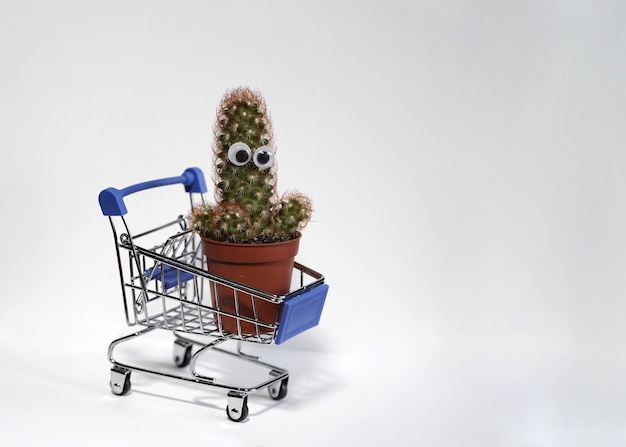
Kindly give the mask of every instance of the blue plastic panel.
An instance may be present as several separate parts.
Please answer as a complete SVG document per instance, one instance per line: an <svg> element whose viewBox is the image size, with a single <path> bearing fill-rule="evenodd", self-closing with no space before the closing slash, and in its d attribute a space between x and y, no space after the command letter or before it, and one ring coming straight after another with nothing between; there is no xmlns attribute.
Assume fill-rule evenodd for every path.
<svg viewBox="0 0 626 447"><path fill-rule="evenodd" d="M191 273L185 271L179 270L169 265L165 265L163 272L160 266L156 268L153 273L150 269L146 271L146 276L159 281L163 280L164 288L167 290L179 284L179 279L181 284L194 278Z"/></svg>
<svg viewBox="0 0 626 447"><path fill-rule="evenodd" d="M329 286L324 283L308 291L283 303L283 311L275 342L276 344L280 344L289 339L315 326L319 323Z"/></svg>

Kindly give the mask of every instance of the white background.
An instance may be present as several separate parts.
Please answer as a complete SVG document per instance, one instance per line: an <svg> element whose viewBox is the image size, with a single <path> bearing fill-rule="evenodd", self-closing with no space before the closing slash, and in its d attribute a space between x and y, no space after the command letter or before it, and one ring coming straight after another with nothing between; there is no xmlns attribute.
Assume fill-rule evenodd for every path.
<svg viewBox="0 0 626 447"><path fill-rule="evenodd" d="M615 1L197 1L0 1L0 119L2 231L0 346L0 444L9 446L34 445L397 446L617 446L626 444L626 148L626 3ZM316 214L303 236L299 260L324 273L331 288L320 326L262 354L291 370L290 395L276 406L262 393L250 397L250 419L241 425L225 420L223 393L134 375L129 397L111 396L106 351L109 341L131 331L124 322L110 229L96 202L100 189L180 174L188 165L211 169L211 131L216 106L226 89L245 84L262 90L273 118L278 146L279 191L297 188L313 198Z"/></svg>

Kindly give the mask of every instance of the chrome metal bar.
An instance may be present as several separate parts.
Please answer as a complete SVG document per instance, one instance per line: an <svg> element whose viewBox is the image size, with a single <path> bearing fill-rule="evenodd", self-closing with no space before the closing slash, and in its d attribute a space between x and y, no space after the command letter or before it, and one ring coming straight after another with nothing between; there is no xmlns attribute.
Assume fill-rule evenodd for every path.
<svg viewBox="0 0 626 447"><path fill-rule="evenodd" d="M234 288L233 291L234 295L233 295L235 310L235 314L237 315L236 322L237 326L238 334L241 338L242 334L241 321L239 317L241 316L240 313L239 306L238 291Z"/></svg>
<svg viewBox="0 0 626 447"><path fill-rule="evenodd" d="M109 360L113 365L127 370L140 372L155 375L162 377L185 381L205 385L213 385L213 381L201 376L195 377L190 377L172 374L161 371L152 370L140 366L123 363L115 359L113 355L116 346L132 339L145 335L155 329L155 327L149 327L142 330L120 338L115 340L110 344L108 352Z"/></svg>
<svg viewBox="0 0 626 447"><path fill-rule="evenodd" d="M166 223L159 226L143 232L132 236L134 239L138 239L144 236L154 233L158 231L169 227L175 224L180 224L181 218L183 216L179 216L178 218L172 221Z"/></svg>

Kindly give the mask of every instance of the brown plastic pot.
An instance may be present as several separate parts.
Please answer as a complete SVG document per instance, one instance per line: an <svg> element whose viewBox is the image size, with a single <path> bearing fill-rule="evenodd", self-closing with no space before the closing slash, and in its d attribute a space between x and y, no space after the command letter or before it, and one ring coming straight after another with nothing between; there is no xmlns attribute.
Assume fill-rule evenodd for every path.
<svg viewBox="0 0 626 447"><path fill-rule="evenodd" d="M240 244L216 241L202 237L203 252L206 258L209 272L239 283L276 295L286 295L290 290L294 260L299 248L300 235L296 238L285 242L261 244ZM249 318L273 325L277 323L280 310L280 304L270 302L243 292L237 292L236 297L233 288L217 284L217 297L215 287L211 283L212 306L221 311ZM222 332L245 335L256 335L258 326L258 333L269 333L272 329L242 321L240 323L241 332L236 318L216 313L216 323ZM257 313L255 317L254 310L255 306ZM238 302L236 307L235 298Z"/></svg>

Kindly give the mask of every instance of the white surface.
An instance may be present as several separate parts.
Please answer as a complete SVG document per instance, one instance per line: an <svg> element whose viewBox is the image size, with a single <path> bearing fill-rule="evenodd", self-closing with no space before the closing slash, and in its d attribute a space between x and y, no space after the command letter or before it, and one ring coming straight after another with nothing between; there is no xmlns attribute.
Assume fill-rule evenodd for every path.
<svg viewBox="0 0 626 447"><path fill-rule="evenodd" d="M336 1L332 2L0 1L0 128L2 203L0 430L3 445L157 445L282 446L617 446L626 444L626 300L626 159L625 142L626 7L623 2ZM248 423L230 424L223 413L224 396L208 389L180 387L137 376L131 396L119 399L108 392L107 342L131 330L124 325L110 230L95 200L101 189L180 173L191 164L210 170L210 139L215 107L226 89L243 83L261 89L275 121L281 191L296 187L313 197L316 214L303 239L299 260L325 273L331 288L321 326L266 354L292 371L289 398L274 407L263 395L252 401Z"/></svg>

